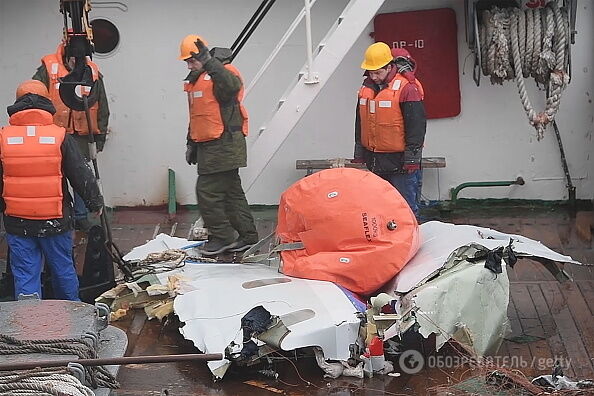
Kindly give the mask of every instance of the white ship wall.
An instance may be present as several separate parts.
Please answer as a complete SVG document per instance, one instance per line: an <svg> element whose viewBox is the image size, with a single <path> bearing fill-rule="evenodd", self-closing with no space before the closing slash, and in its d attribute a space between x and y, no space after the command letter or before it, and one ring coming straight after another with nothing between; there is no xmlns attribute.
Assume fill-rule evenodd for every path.
<svg viewBox="0 0 594 396"><path fill-rule="evenodd" d="M159 205L167 201L167 168L176 171L178 203L195 204L195 168L187 165L184 159L188 115L182 81L187 73L185 63L177 60L179 44L182 37L190 33L202 34L212 46L230 46L259 4L260 0L183 1L131 0L122 2L128 11L103 7L100 1L93 1L92 18L107 18L119 27L121 43L111 56L95 59L105 77L111 112L111 136L99 160L106 201L111 206ZM449 7L456 11L458 28L458 53L462 110L458 117L428 121L424 156L446 156L447 168L427 169L424 174L423 195L428 199L449 199L449 189L466 181L512 180L521 175L526 181L525 186L464 189L460 198L501 198L559 200L568 198L557 142L552 129L548 129L543 140L537 142L536 133L528 123L514 82L510 81L501 86L492 86L484 76L478 88L472 79L472 59L469 54L464 35L463 0L387 0L380 13ZM368 34L374 29L371 21L367 31L357 40L339 68L248 193L250 204L277 204L282 191L306 173L295 169L295 159L352 158L355 95L361 81L360 63L365 49L372 41ZM592 134L594 121L594 80L592 76L594 65L594 6L590 0L579 0L576 43L572 46L573 80L564 93L557 121L561 131L571 174L580 199L594 199ZM4 107L14 101L14 89L19 82L32 76L43 55L54 51L61 36L62 22L58 0L0 0L0 105ZM279 98L305 61L305 33L302 25L245 101L250 114L251 142L269 118ZM278 0L234 62L242 72L247 86L304 3L296 0ZM344 8L347 0L317 0L312 16L314 44L319 41ZM529 93L536 110L544 107L543 93L529 84ZM7 123L6 113L1 111L0 123Z"/></svg>

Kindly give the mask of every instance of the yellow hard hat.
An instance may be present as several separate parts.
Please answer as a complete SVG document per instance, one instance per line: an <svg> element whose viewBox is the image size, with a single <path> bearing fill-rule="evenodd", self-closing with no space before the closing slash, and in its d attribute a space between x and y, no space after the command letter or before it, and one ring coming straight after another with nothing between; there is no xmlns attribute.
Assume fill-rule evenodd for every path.
<svg viewBox="0 0 594 396"><path fill-rule="evenodd" d="M198 49L195 44L195 43L199 38L207 47L208 43L203 38L197 35L191 34L185 37L181 42L180 47L180 53L179 60L185 60L192 57L192 52L197 53Z"/></svg>
<svg viewBox="0 0 594 396"><path fill-rule="evenodd" d="M361 68L367 70L376 70L381 68L385 66L390 63L393 59L390 48L386 43L381 42L377 42L369 46L365 52L364 60L361 65Z"/></svg>
<svg viewBox="0 0 594 396"><path fill-rule="evenodd" d="M44 97L49 98L48 90L44 83L40 81L36 80L26 80L20 84L17 88L16 93L16 99L18 99L26 94L30 93L39 95Z"/></svg>

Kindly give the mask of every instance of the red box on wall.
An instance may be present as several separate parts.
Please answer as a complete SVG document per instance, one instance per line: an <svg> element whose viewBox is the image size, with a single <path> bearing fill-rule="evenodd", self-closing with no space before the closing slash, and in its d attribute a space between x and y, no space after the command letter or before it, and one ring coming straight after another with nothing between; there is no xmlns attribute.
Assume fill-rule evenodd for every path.
<svg viewBox="0 0 594 396"><path fill-rule="evenodd" d="M461 113L458 62L457 32L456 15L453 9L439 9L380 14L374 18L374 40L387 43L391 48L398 47L406 48L417 63L417 69L416 76L423 86L425 94L425 106L428 118L443 118L456 116Z"/></svg>

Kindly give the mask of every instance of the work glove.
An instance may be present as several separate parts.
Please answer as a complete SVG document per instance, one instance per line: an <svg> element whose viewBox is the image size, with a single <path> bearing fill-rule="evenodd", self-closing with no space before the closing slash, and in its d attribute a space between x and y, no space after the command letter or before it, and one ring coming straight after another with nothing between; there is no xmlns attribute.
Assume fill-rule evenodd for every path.
<svg viewBox="0 0 594 396"><path fill-rule="evenodd" d="M192 52L191 53L192 57L203 65L209 61L212 57L210 53L208 48L206 46L200 39L197 39L195 43L195 44L199 51L198 53Z"/></svg>
<svg viewBox="0 0 594 396"><path fill-rule="evenodd" d="M95 134L94 139L96 143L97 152L102 152L106 141L107 136L105 133L101 133L99 134Z"/></svg>
<svg viewBox="0 0 594 396"><path fill-rule="evenodd" d="M407 173L412 173L416 171L421 169L422 150L420 149L414 151L407 148L404 152L402 169Z"/></svg>
<svg viewBox="0 0 594 396"><path fill-rule="evenodd" d="M197 164L197 149L196 145L190 142L188 142L185 156L186 158L186 162L190 165Z"/></svg>

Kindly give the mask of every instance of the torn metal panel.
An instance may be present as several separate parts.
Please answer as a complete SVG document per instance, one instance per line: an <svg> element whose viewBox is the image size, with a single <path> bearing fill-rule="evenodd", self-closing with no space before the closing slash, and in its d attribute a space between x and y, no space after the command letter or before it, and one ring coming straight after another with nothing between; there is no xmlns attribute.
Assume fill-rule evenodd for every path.
<svg viewBox="0 0 594 396"><path fill-rule="evenodd" d="M197 348L206 353L217 352L223 353L231 343L242 344L241 320L249 310L257 306L263 306L271 315L278 316L289 332L278 332L276 340L282 350L291 350L302 347L315 346L321 347L327 359L346 360L350 357L350 345L356 342L361 322L354 306L338 287L329 282L300 279L282 276L275 270L265 266L255 265L221 264L199 264L185 266L180 272L189 279L188 286L194 289L176 297L173 308L184 325L180 330L184 336L194 342ZM222 378L230 362L226 359L207 363L216 377Z"/></svg>
<svg viewBox="0 0 594 396"><path fill-rule="evenodd" d="M570 257L555 252L537 241L519 235L502 233L488 228L466 225L457 225L436 221L432 221L420 225L420 234L423 241L418 252L396 276L392 281L381 289L387 293L406 293L435 276L446 263L451 254L460 247L474 243L481 245L491 250L508 245L510 240L513 240L512 247L514 252L520 257L531 257L540 258L562 263L581 264Z"/></svg>
<svg viewBox="0 0 594 396"><path fill-rule="evenodd" d="M491 251L510 246L517 257L529 257L548 265L553 270L557 270L557 279L563 278L564 274L553 262L581 264L570 257L555 252L538 242L522 236L502 233L491 229L466 225L455 225L433 221L421 225L422 244L418 253L384 290L398 300L395 308L396 314L391 318L381 316L376 322L386 339L399 335L410 326L411 318L419 324L419 333L427 338L432 332L437 335L436 346L438 350L451 338L470 348L478 357L496 352L509 329L507 310L509 302L509 280L507 276L507 265L501 260L501 273L497 274L485 267L485 249ZM381 325L381 319L394 319L394 323L387 329Z"/></svg>
<svg viewBox="0 0 594 396"><path fill-rule="evenodd" d="M424 284L405 295L399 302L399 306L414 305L413 311L419 326L418 332L426 338L432 333L436 333L436 349L439 350L449 339L453 339L471 348L479 357L496 352L509 329L509 323L507 317L507 309L509 301L509 282L505 265L502 273L497 275L484 267L484 261L474 262L462 261L433 280ZM385 337L389 338L397 335L398 324L385 331Z"/></svg>

